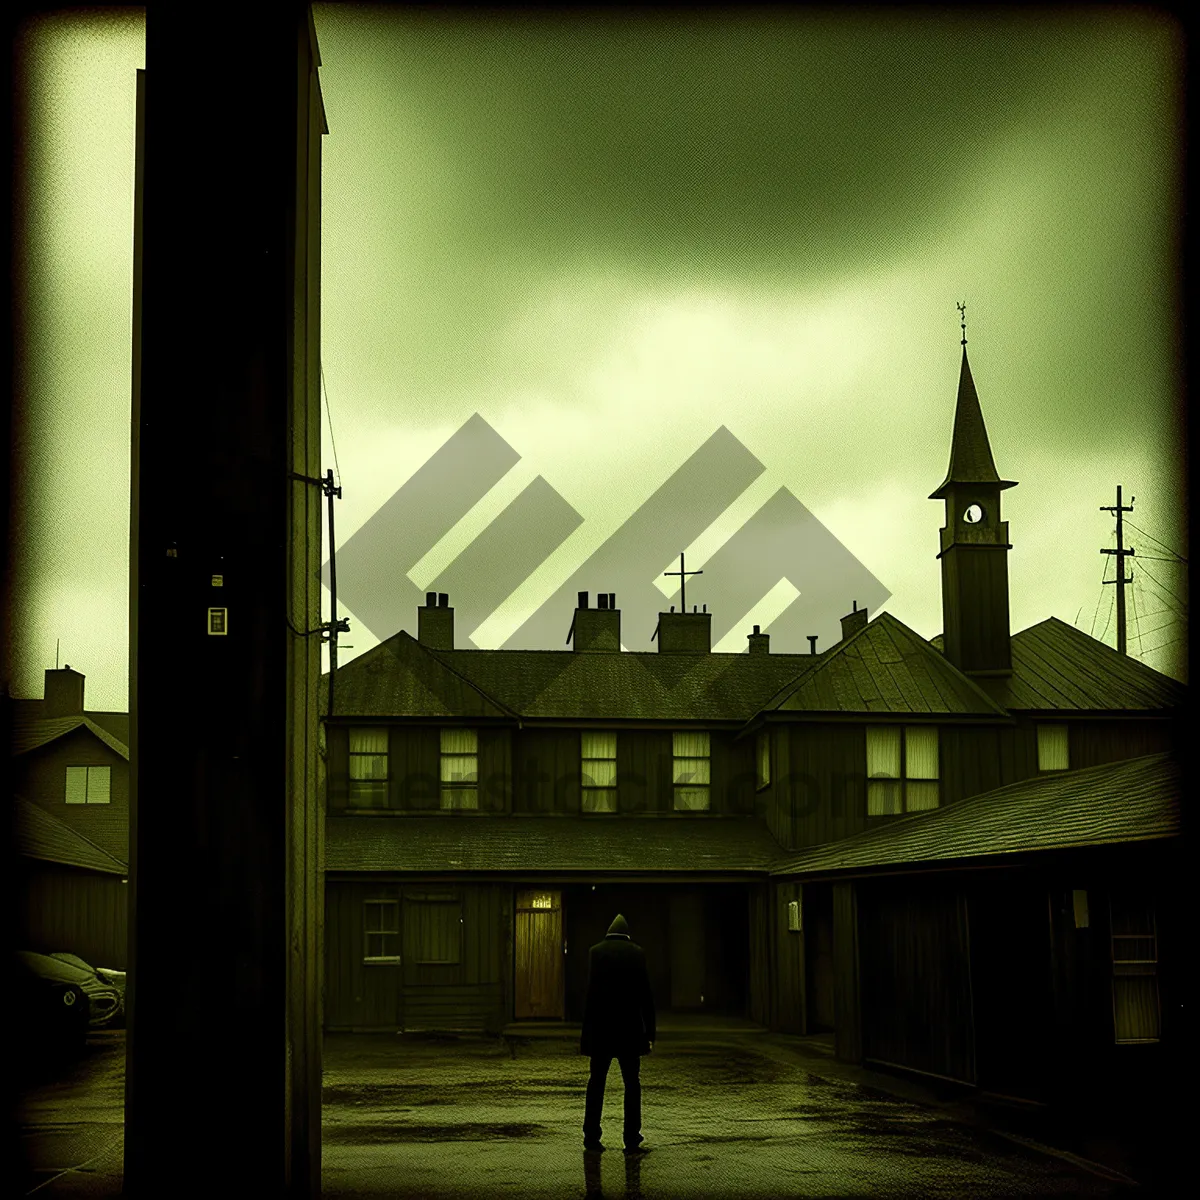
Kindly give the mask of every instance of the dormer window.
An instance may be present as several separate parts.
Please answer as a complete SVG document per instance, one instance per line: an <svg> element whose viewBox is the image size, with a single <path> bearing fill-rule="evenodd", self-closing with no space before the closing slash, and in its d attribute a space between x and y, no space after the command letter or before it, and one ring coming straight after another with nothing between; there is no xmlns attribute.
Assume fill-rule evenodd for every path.
<svg viewBox="0 0 1200 1200"><path fill-rule="evenodd" d="M1037 725L1038 753L1038 770L1042 772L1065 770L1069 769L1069 747L1068 726L1064 723L1047 723Z"/></svg>
<svg viewBox="0 0 1200 1200"><path fill-rule="evenodd" d="M66 774L65 803L70 804L110 804L111 786L111 768L107 766L67 766Z"/></svg>

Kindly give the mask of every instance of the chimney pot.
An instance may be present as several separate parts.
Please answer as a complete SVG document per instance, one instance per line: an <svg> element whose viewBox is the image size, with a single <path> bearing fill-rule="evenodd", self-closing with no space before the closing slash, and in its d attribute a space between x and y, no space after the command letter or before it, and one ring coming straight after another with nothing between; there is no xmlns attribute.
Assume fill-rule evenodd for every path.
<svg viewBox="0 0 1200 1200"><path fill-rule="evenodd" d="M620 617L611 593L597 593L597 606L589 609L587 602L588 593L582 592L578 594L580 602L575 612L568 638L576 652L621 652Z"/></svg>
<svg viewBox="0 0 1200 1200"><path fill-rule="evenodd" d="M577 606L580 609L587 609L589 606L588 591L581 591L578 593Z"/></svg>
<svg viewBox="0 0 1200 1200"><path fill-rule="evenodd" d="M438 606L441 608L449 608L449 596L445 593L438 593Z"/></svg>
<svg viewBox="0 0 1200 1200"><path fill-rule="evenodd" d="M807 635L807 639L810 643L810 654L814 655L817 653L816 649L816 645L819 635Z"/></svg>
<svg viewBox="0 0 1200 1200"><path fill-rule="evenodd" d="M599 610L607 611L608 607L608 595L605 593L597 593L597 599L598 603L597 606Z"/></svg>
<svg viewBox="0 0 1200 1200"><path fill-rule="evenodd" d="M437 607L437 594L434 592L426 592L426 607Z"/></svg>
<svg viewBox="0 0 1200 1200"><path fill-rule="evenodd" d="M615 593L609 593L609 605L610 609L616 609L616 598Z"/></svg>
<svg viewBox="0 0 1200 1200"><path fill-rule="evenodd" d="M757 623L753 627L753 633L756 635L760 634L760 627Z"/></svg>
<svg viewBox="0 0 1200 1200"><path fill-rule="evenodd" d="M448 604L448 594L437 594L431 593L426 597L429 602L426 606L417 606L418 626L417 639L420 644L436 650L454 650L454 610ZM441 603L435 604L436 599Z"/></svg>
<svg viewBox="0 0 1200 1200"><path fill-rule="evenodd" d="M760 655L769 654L769 635L760 632L760 626L755 624L753 633L748 636L748 652L752 655Z"/></svg>

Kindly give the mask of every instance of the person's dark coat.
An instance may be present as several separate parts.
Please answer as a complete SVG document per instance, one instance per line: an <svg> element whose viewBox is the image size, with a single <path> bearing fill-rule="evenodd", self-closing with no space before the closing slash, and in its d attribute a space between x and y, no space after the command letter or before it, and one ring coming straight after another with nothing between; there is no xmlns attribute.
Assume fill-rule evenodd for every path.
<svg viewBox="0 0 1200 1200"><path fill-rule="evenodd" d="M641 947L631 941L625 919L618 914L604 940L591 947L589 953L589 979L583 1018L580 1052L584 1055L619 1058L650 1053L650 1045L656 1038L656 1014L644 953Z"/></svg>

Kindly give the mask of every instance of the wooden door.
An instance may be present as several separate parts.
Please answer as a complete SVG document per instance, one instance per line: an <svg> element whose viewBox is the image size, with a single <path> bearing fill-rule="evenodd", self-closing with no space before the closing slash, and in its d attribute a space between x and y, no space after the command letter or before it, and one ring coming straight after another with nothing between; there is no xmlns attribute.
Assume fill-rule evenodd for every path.
<svg viewBox="0 0 1200 1200"><path fill-rule="evenodd" d="M705 935L703 899L697 892L672 893L669 904L670 928L671 1008L677 1010L698 1010L704 1006L705 955Z"/></svg>
<svg viewBox="0 0 1200 1200"><path fill-rule="evenodd" d="M521 890L516 896L514 1009L516 1018L560 1019L564 1016L563 983L563 946L561 892L554 890Z"/></svg>

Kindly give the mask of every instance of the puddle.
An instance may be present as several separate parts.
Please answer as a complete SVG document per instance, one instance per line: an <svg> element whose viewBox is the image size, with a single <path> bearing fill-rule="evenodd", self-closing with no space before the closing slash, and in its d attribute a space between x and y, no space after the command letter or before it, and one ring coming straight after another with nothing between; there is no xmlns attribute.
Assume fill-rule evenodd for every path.
<svg viewBox="0 0 1200 1200"><path fill-rule="evenodd" d="M322 1132L323 1142L331 1144L381 1144L411 1142L459 1142L514 1139L533 1137L546 1131L543 1125L524 1123L477 1123L436 1125L408 1124L357 1124L325 1125Z"/></svg>

